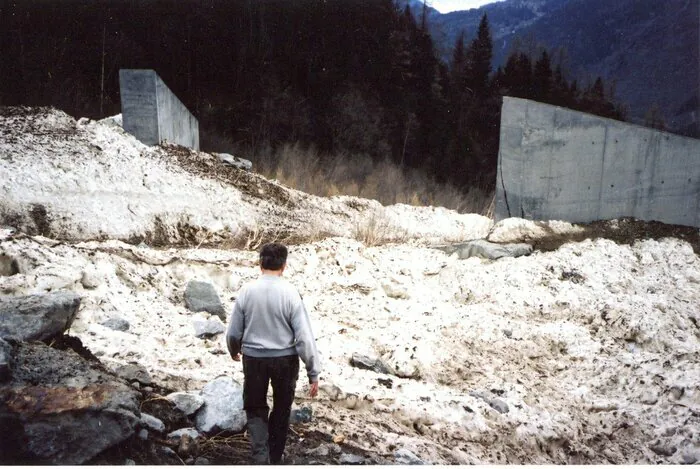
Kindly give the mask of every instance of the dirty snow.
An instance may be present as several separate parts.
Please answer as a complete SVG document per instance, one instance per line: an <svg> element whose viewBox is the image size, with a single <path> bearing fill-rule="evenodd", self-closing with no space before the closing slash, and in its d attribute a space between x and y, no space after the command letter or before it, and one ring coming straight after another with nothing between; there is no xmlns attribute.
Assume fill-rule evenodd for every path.
<svg viewBox="0 0 700 469"><path fill-rule="evenodd" d="M508 219L495 226L485 218L436 208L382 207L373 202L344 197L322 199L295 192L299 214L337 228L336 236L291 247L287 276L300 290L307 305L324 367L319 397L306 399L307 383L299 380L296 405L311 405L316 427L339 434L368 451L391 458L396 449L404 449L431 463L678 463L691 461L700 451L700 260L687 242L673 238L639 241L630 246L603 239L566 243L555 251L490 261L473 258L462 260L430 247L430 243L494 236L521 242L543 225ZM63 140L29 130L21 135L0 133L0 163L3 209L19 210L41 202L54 217L66 216L62 242L40 236L7 235L0 243L0 253L16 260L21 273L0 278L0 293L14 295L70 288L84 298L71 332L109 366L138 361L161 384L179 391L198 390L222 373L242 382L241 365L230 361L222 335L207 340L195 337L194 320L210 316L186 310L182 295L189 280L211 281L229 311L242 284L259 276L256 251L197 247L156 249L124 243L124 239L149 228L155 213L172 222L186 216L213 231L217 221L232 228L265 215L265 204L227 184L180 170L162 150L143 147L115 127L89 121ZM352 238L353 223L374 210L393 221L407 242L371 247ZM353 352L382 359L404 377L385 375L349 366ZM71 128L72 121L53 111L38 128ZM123 318L131 325L125 333L99 325L110 318ZM556 222L548 229L568 232L577 228ZM90 144L102 148L85 155Z"/></svg>

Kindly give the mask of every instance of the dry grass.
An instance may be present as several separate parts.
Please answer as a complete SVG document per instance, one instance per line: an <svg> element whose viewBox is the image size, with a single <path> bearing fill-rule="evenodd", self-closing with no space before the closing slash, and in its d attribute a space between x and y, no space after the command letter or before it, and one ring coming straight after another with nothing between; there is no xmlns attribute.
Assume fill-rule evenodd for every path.
<svg viewBox="0 0 700 469"><path fill-rule="evenodd" d="M408 239L408 234L406 230L399 228L392 224L390 220L383 215L374 211L371 215L355 225L353 231L353 237L367 246L377 246L392 243L405 243Z"/></svg>
<svg viewBox="0 0 700 469"><path fill-rule="evenodd" d="M271 179L275 179L288 186L314 195L323 196L348 195L377 200L384 205L388 205L400 203L417 206L440 206L456 210L461 213L477 213L486 215L492 200L492 195L477 188L472 188L465 192L451 185L437 183L418 170L403 170L398 165L386 160L377 162L365 155L354 155L342 153L324 158L313 148L304 148L297 144L287 144L276 150L265 148L250 156L256 171Z"/></svg>

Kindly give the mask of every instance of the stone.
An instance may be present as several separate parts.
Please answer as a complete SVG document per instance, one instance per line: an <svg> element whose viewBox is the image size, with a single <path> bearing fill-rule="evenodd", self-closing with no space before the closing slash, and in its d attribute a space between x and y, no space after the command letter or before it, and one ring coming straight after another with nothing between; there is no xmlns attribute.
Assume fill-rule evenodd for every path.
<svg viewBox="0 0 700 469"><path fill-rule="evenodd" d="M313 412L311 408L307 406L296 409L292 409L290 416L290 424L306 423L310 422L312 419Z"/></svg>
<svg viewBox="0 0 700 469"><path fill-rule="evenodd" d="M396 375L396 371L382 360L378 358L373 358L357 353L353 353L350 363L353 366L357 368L370 370L379 373Z"/></svg>
<svg viewBox="0 0 700 469"><path fill-rule="evenodd" d="M184 296L186 307L191 311L196 312L200 312L204 311L219 317L223 322L227 321L227 314L213 285L207 282L193 280L187 284Z"/></svg>
<svg viewBox="0 0 700 469"><path fill-rule="evenodd" d="M492 399L488 402L491 407L500 413L504 414L509 412L509 408L507 404L507 403L500 399L496 398Z"/></svg>
<svg viewBox="0 0 700 469"><path fill-rule="evenodd" d="M330 452L328 445L322 445L318 447L310 450L305 453L310 456L319 457L325 457L329 456Z"/></svg>
<svg viewBox="0 0 700 469"><path fill-rule="evenodd" d="M344 453L340 455L339 462L342 465L360 465L365 463L365 458L362 456L349 453Z"/></svg>
<svg viewBox="0 0 700 469"><path fill-rule="evenodd" d="M130 459L126 459L124 462L124 465L132 466L136 465L136 462L134 460Z"/></svg>
<svg viewBox="0 0 700 469"><path fill-rule="evenodd" d="M148 429L142 428L138 433L137 435L140 440L145 441L148 439L149 435Z"/></svg>
<svg viewBox="0 0 700 469"><path fill-rule="evenodd" d="M653 444L648 447L655 453L660 456L670 457L678 450L675 446L668 444L664 444L658 440Z"/></svg>
<svg viewBox="0 0 700 469"><path fill-rule="evenodd" d="M409 299L410 296L407 290L401 286L390 282L382 283L382 287L385 293L389 298L400 299Z"/></svg>
<svg viewBox="0 0 700 469"><path fill-rule="evenodd" d="M676 400L676 401L681 399L685 393L685 389L683 387L677 386L672 386L669 391L669 396L672 400Z"/></svg>
<svg viewBox="0 0 700 469"><path fill-rule="evenodd" d="M196 428L203 433L214 433L222 431L240 432L245 426L247 420L243 405L242 386L232 378L227 376L220 376L206 385L202 390L201 395L206 403L195 415Z"/></svg>
<svg viewBox="0 0 700 469"><path fill-rule="evenodd" d="M8 382L11 378L12 370L12 354L13 348L11 344L4 339L0 338L0 383Z"/></svg>
<svg viewBox="0 0 700 469"><path fill-rule="evenodd" d="M165 424L159 419L149 414L141 412L141 424L145 427L160 433L164 432L165 428Z"/></svg>
<svg viewBox="0 0 700 469"><path fill-rule="evenodd" d="M19 341L48 340L62 334L71 326L80 305L80 298L77 294L67 291L59 291L45 294L18 296L11 297L7 296L0 297L0 338L12 337Z"/></svg>
<svg viewBox="0 0 700 469"><path fill-rule="evenodd" d="M136 381L143 385L148 385L152 384L152 378L146 369L142 365L130 363L128 364L120 365L113 371L120 377L130 382Z"/></svg>
<svg viewBox="0 0 700 469"><path fill-rule="evenodd" d="M394 456L397 464L408 465L424 465L425 463L413 453L405 448L401 448L394 453Z"/></svg>
<svg viewBox="0 0 700 469"><path fill-rule="evenodd" d="M478 257L491 260L496 260L505 257L518 257L528 255L532 253L533 249L531 245L525 243L507 244L500 244L492 243L482 239L451 245L434 247L449 255L456 254L459 259L466 259L472 257Z"/></svg>
<svg viewBox="0 0 700 469"><path fill-rule="evenodd" d="M13 435L22 435L16 441L17 451L22 454L22 461L29 464L52 465L78 465L86 463L103 451L121 443L135 434L139 419L139 393L104 370L99 363L86 360L75 353L58 350L39 342L14 344L13 355L14 368L11 381L0 389L0 424L5 442ZM6 410L12 419L3 418Z"/></svg>
<svg viewBox="0 0 700 469"><path fill-rule="evenodd" d="M641 397L641 402L644 404L649 405L653 405L657 403L659 399L659 397L657 393L652 391L648 391L644 393L643 393Z"/></svg>
<svg viewBox="0 0 700 469"><path fill-rule="evenodd" d="M128 331L130 327L130 323L124 319L120 318L111 318L107 320L100 324L113 330L124 332Z"/></svg>
<svg viewBox="0 0 700 469"><path fill-rule="evenodd" d="M190 416L199 410L204 404L204 398L199 395L187 392L177 392L166 395L166 399L174 403L176 408L184 413L185 415Z"/></svg>
<svg viewBox="0 0 700 469"><path fill-rule="evenodd" d="M251 171L253 166L251 161L249 160L233 156L233 155L225 153L213 153L218 159L222 163L226 165L235 167L239 169L247 171Z"/></svg>
<svg viewBox="0 0 700 469"><path fill-rule="evenodd" d="M204 457L199 457L195 460L194 465L211 465L210 460Z"/></svg>
<svg viewBox="0 0 700 469"><path fill-rule="evenodd" d="M93 269L88 268L82 272L80 281L82 285L85 289L95 289L100 285L101 281L96 271Z"/></svg>
<svg viewBox="0 0 700 469"><path fill-rule="evenodd" d="M696 464L700 459L700 447L697 446L686 449L681 456L682 462L685 464Z"/></svg>
<svg viewBox="0 0 700 469"><path fill-rule="evenodd" d="M192 323L195 331L195 336L199 338L209 338L222 333L226 331L226 327L218 317L214 317L209 319L194 318Z"/></svg>
<svg viewBox="0 0 700 469"><path fill-rule="evenodd" d="M182 428L169 433L168 432L167 438L170 440L174 440L177 444L180 440L183 435L188 435L190 438L195 439L199 438L202 436L196 428L188 427L186 428Z"/></svg>

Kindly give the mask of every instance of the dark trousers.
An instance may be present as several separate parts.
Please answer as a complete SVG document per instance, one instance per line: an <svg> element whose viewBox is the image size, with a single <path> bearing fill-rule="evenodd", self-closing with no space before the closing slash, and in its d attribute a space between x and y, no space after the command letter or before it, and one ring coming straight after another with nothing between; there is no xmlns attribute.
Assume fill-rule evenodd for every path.
<svg viewBox="0 0 700 469"><path fill-rule="evenodd" d="M244 387L243 391L244 407L246 411L248 422L248 432L251 442L251 454L254 462L264 464L268 462L275 464L281 462L289 426L290 413L299 372L299 359L297 355L280 357L260 358L243 356ZM267 392L269 383L271 383L273 392L273 406L271 414L267 403Z"/></svg>

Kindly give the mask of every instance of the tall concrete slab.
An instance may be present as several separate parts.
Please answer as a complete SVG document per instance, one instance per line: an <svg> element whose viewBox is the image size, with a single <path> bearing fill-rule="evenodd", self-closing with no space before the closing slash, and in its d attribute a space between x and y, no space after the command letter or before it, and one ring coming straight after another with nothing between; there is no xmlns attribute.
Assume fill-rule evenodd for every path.
<svg viewBox="0 0 700 469"><path fill-rule="evenodd" d="M586 222L624 217L690 226L700 226L700 141L596 116L518 98L503 97L496 195L496 220L513 216L535 220L564 220L572 222Z"/></svg>
<svg viewBox="0 0 700 469"><path fill-rule="evenodd" d="M166 142L173 143L199 150L199 135L198 122L195 118L153 70L137 69L122 69L119 74L123 124L123 128L145 144L154 145Z"/></svg>

